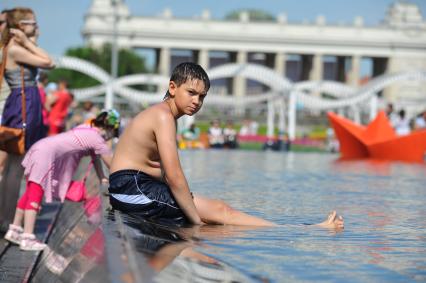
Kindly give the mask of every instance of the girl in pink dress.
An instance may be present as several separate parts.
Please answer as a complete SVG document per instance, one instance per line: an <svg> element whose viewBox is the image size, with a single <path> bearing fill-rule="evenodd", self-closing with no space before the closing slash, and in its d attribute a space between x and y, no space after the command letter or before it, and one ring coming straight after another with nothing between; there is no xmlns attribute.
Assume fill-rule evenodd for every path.
<svg viewBox="0 0 426 283"><path fill-rule="evenodd" d="M39 242L33 233L36 219L36 215L39 210L43 194L47 203L51 202L53 198L58 199L63 202L73 176L83 156L91 156L100 181L107 184L108 180L102 173L101 159L109 169L112 153L106 142L115 136L118 131L120 120L118 112L114 110L101 111L101 113L87 125L82 125L61 134L43 139L34 144L27 153L22 163L27 179L26 190L18 202L14 220L5 236L6 240L19 245L21 250L41 250L45 248L46 244Z"/></svg>

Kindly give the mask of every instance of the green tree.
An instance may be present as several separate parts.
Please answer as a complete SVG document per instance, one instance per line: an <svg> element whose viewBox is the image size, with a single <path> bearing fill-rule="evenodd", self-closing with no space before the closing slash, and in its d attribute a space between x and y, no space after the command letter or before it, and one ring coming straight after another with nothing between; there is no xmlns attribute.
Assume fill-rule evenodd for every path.
<svg viewBox="0 0 426 283"><path fill-rule="evenodd" d="M111 44L106 44L101 48L97 49L90 47L83 47L71 48L66 51L65 55L78 58L89 61L97 65L109 73L111 68ZM119 53L118 76L140 73L146 73L147 71L145 62L145 58L141 57L135 52L129 49L120 49ZM98 85L100 82L89 76L79 72L67 69L60 68L49 71L49 81L57 81L62 78L66 79L69 83L70 88L83 88Z"/></svg>
<svg viewBox="0 0 426 283"><path fill-rule="evenodd" d="M274 16L269 13L265 11L254 9L239 9L241 10L236 10L229 13L225 16L226 21L227 20L239 20L239 17L242 12L247 12L249 16L249 20L252 21L258 21L258 22L262 21L271 22L277 20Z"/></svg>

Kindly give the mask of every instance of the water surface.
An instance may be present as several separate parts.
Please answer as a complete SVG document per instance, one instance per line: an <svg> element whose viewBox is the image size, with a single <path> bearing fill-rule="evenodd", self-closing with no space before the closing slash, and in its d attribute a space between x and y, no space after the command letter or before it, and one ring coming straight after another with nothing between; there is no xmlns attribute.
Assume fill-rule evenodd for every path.
<svg viewBox="0 0 426 283"><path fill-rule="evenodd" d="M197 251L227 263L247 274L277 282L289 281L298 282L310 281L361 282L403 282L412 281L425 282L426 275L426 165L419 164L375 162L363 160L341 162L336 155L318 154L206 150L206 151L181 151L181 161L192 191L209 197L223 199L237 209L285 225L279 228L257 229L244 229L236 226L231 232L212 228L211 236L202 238L202 245L197 246ZM321 222L332 208L336 210L345 217L345 230L340 233L299 224Z"/></svg>

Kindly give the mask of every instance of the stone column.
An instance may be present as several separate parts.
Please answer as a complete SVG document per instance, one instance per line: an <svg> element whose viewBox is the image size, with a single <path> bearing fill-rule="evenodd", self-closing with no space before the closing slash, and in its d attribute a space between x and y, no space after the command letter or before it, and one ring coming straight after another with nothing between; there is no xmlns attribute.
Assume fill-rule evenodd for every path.
<svg viewBox="0 0 426 283"><path fill-rule="evenodd" d="M323 65L322 54L315 54L312 59L312 67L309 73L309 80L312 81L322 81L323 79L323 69L324 69ZM313 92L312 95L318 97L322 94L321 93L317 91L318 92ZM320 112L318 110L314 110L311 112L317 114L318 116Z"/></svg>
<svg viewBox="0 0 426 283"><path fill-rule="evenodd" d="M315 54L313 57L312 66L311 70L309 74L309 80L314 81L321 81L323 78L323 67L322 54Z"/></svg>
<svg viewBox="0 0 426 283"><path fill-rule="evenodd" d="M158 73L168 78L170 77L170 71L171 55L170 48L166 47L162 47L159 52L158 65ZM158 85L158 91L161 93L166 93L168 86L166 85Z"/></svg>
<svg viewBox="0 0 426 283"><path fill-rule="evenodd" d="M418 92L419 101L424 99L424 91L426 88L426 82L423 83L417 82L413 81L407 81L403 84L399 83L388 85L382 92L382 97L387 101L392 101L394 102L400 99L408 93L411 96ZM411 69L415 69L422 65L426 67L426 59L414 58L408 58L404 56L396 56L396 55L388 58L386 73L393 73L406 71Z"/></svg>
<svg viewBox="0 0 426 283"><path fill-rule="evenodd" d="M268 139L272 140L274 137L274 129L275 111L275 103L273 99L271 99L267 101L267 135Z"/></svg>
<svg viewBox="0 0 426 283"><path fill-rule="evenodd" d="M285 101L283 97L282 97L277 101L278 113L278 128L281 135L285 132L286 128L285 125L286 121L285 116Z"/></svg>
<svg viewBox="0 0 426 283"><path fill-rule="evenodd" d="M290 92L290 95L288 105L288 130L289 138L292 142L296 137L296 108L297 100L296 95L294 92Z"/></svg>
<svg viewBox="0 0 426 283"><path fill-rule="evenodd" d="M351 64L351 68L348 74L346 82L352 86L356 86L355 87L359 85L360 75L360 65L361 59L359 55L356 55L352 56Z"/></svg>
<svg viewBox="0 0 426 283"><path fill-rule="evenodd" d="M205 70L209 69L209 62L210 64L209 55L209 51L206 49L202 49L197 52L198 54L197 63L202 66Z"/></svg>
<svg viewBox="0 0 426 283"><path fill-rule="evenodd" d="M159 74L169 77L170 75L170 69L171 55L170 48L166 47L164 47L160 49L158 64L158 70Z"/></svg>
<svg viewBox="0 0 426 283"><path fill-rule="evenodd" d="M246 94L246 82L245 78L238 76L237 75L234 79L233 84L233 91L234 95L239 96L245 96ZM245 51L238 51L236 58L236 63L239 64L246 64L247 62L247 52Z"/></svg>
<svg viewBox="0 0 426 283"><path fill-rule="evenodd" d="M285 78L286 72L286 54L280 52L275 54L274 70L282 76L284 76Z"/></svg>

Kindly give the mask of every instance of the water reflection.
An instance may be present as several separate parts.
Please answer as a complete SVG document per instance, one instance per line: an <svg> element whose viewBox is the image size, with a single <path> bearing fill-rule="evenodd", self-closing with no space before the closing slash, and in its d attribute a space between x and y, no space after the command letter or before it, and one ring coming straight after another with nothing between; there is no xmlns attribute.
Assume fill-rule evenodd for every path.
<svg viewBox="0 0 426 283"><path fill-rule="evenodd" d="M100 193L99 195L98 183L95 178L89 178L86 184L88 189L87 194L87 199L83 202L65 202L58 216L52 232L48 241L48 248L43 251L41 258L37 266L32 275L31 281L36 282L108 282L109 278L106 261L105 250L105 238L102 228L102 217L103 213Z"/></svg>
<svg viewBox="0 0 426 283"><path fill-rule="evenodd" d="M245 237L244 232L255 228L247 227L212 225L187 227L183 228L165 226L127 215L122 214L123 220L127 228L132 230L127 233L132 236L132 240L139 255L144 255L147 263L157 273L151 274L152 278L143 277L147 282L151 281L160 282L189 282L209 281L220 282L268 282L268 280L246 275L237 270L225 263L217 260L212 256L198 251L198 248L204 246L204 249L209 249L205 243L206 240L214 241L220 239L230 237Z"/></svg>

